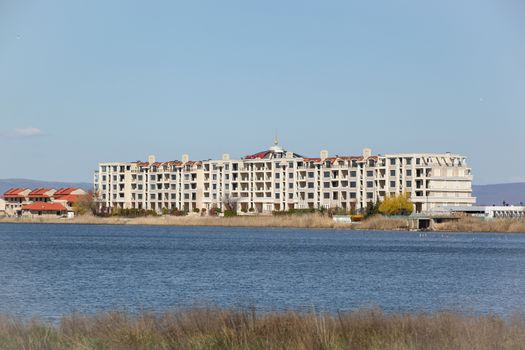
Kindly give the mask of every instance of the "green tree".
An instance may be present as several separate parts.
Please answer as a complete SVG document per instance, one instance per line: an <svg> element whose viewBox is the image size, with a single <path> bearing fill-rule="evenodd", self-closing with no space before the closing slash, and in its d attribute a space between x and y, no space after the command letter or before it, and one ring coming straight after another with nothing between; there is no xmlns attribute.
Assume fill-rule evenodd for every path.
<svg viewBox="0 0 525 350"><path fill-rule="evenodd" d="M378 209L381 214L388 215L409 215L413 212L414 208L414 204L410 199L408 193L404 193L397 196L390 197L386 197L384 201L380 204Z"/></svg>
<svg viewBox="0 0 525 350"><path fill-rule="evenodd" d="M381 201L376 201L375 203L371 201L368 202L364 212L364 217L367 217L375 215L379 213L379 208L381 204Z"/></svg>

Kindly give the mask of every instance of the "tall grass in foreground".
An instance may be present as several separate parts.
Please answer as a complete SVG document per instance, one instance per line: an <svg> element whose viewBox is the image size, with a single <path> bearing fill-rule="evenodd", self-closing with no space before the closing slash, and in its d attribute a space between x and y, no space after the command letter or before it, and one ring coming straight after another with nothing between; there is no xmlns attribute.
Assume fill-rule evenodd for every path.
<svg viewBox="0 0 525 350"><path fill-rule="evenodd" d="M481 349L525 349L525 318L522 314L506 321L496 316L467 316L451 313L387 315L376 310L339 314L324 314L285 312L281 313L258 313L248 310L192 308L187 310L157 315L146 312L134 317L118 311L91 316L75 314L63 318L59 325L53 326L35 320L26 322L7 317L0 318L0 349L242 349Z"/></svg>

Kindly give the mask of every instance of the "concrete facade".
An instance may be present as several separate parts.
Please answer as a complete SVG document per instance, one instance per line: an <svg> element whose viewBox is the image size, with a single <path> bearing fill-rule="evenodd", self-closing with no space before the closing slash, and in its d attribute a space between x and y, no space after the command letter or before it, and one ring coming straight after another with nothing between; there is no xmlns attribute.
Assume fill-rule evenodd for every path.
<svg viewBox="0 0 525 350"><path fill-rule="evenodd" d="M193 210L208 210L214 207L223 209L229 204L234 204L240 212L252 211L260 213L293 209L316 208L340 208L350 211L361 211L368 203L383 199L387 196L408 193L419 212L438 206L468 206L475 203L471 188L472 174L464 156L449 153L431 154L427 153L375 155L367 148L358 156L339 156L329 157L328 152L323 150L317 158L305 157L285 150L276 142L267 150L232 161L227 153L219 160L191 161L187 155L183 155L180 161L157 162L154 156L150 156L147 162L126 162L100 163L94 177L94 191L101 206L105 208L138 208L160 212L164 209Z"/></svg>

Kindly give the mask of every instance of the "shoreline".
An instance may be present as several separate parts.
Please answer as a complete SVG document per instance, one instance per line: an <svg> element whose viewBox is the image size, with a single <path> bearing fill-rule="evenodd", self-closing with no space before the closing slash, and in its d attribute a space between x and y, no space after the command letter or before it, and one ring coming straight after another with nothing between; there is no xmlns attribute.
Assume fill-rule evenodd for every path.
<svg viewBox="0 0 525 350"><path fill-rule="evenodd" d="M302 215L278 216L242 216L228 217L174 216L154 216L130 218L120 217L97 217L90 215L82 215L71 219L63 218L12 218L6 217L0 218L0 223L31 224L68 224L91 225L135 225L158 226L205 227L240 227L269 228L294 228L317 229L338 229L360 231L374 230L379 231L394 231L417 232L421 231L410 230L407 219L376 216L367 219L359 223L343 223L335 222L329 217L316 214L304 214ZM423 231L433 233L457 232L474 233L492 232L497 233L525 233L525 220L495 219L488 221L467 217L455 222L440 224L433 230Z"/></svg>

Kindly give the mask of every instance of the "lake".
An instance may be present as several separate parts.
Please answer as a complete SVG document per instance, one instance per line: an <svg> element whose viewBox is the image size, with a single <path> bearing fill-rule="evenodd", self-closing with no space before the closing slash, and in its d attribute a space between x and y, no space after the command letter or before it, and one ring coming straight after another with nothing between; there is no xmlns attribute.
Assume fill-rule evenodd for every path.
<svg viewBox="0 0 525 350"><path fill-rule="evenodd" d="M493 312L503 316L525 309L525 234L476 234L468 233L432 234L335 230L210 227L180 227L30 224L0 224L0 313L26 317L37 316L53 320L73 311L89 313L113 309L133 312L143 310L164 311L182 306L205 305L255 307L260 310L296 310L347 311L362 308L379 307L388 312L411 312L451 310L469 313Z"/></svg>

